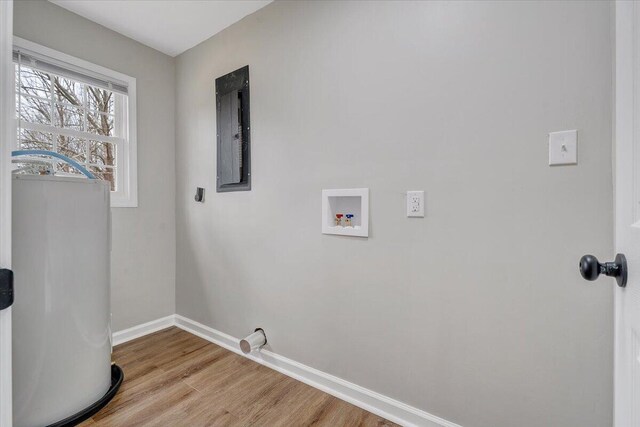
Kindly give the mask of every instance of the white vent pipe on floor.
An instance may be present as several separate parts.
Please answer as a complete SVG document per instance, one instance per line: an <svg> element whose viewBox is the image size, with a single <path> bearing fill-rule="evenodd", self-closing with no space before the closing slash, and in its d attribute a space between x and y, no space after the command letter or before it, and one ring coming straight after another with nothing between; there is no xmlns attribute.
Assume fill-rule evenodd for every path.
<svg viewBox="0 0 640 427"><path fill-rule="evenodd" d="M266 336L264 332L261 328L257 328L254 333L251 334L240 341L240 348L244 354L248 354L253 351L259 350L263 346L265 345L267 341Z"/></svg>

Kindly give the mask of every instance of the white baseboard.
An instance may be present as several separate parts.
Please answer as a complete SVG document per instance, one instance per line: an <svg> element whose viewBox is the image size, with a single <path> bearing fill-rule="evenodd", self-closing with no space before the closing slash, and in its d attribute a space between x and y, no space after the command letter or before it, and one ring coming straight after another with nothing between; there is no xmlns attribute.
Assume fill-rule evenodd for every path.
<svg viewBox="0 0 640 427"><path fill-rule="evenodd" d="M318 370L264 349L254 354L244 355L239 346L239 339L177 314L172 315L123 330L114 333L112 338L114 346L172 326L176 326L186 331L302 382L361 408L401 425L409 427L415 426L430 427L461 427L461 426L386 396Z"/></svg>
<svg viewBox="0 0 640 427"><path fill-rule="evenodd" d="M239 339L184 317L176 314L175 319L175 325L184 330L275 370L377 415L404 426L443 427L462 427L457 424L448 421L406 404L373 391L349 382L264 349L254 354L244 355L241 351L239 345Z"/></svg>
<svg viewBox="0 0 640 427"><path fill-rule="evenodd" d="M142 324L123 330L112 333L112 345L115 346L152 333L175 325L175 315L171 315Z"/></svg>

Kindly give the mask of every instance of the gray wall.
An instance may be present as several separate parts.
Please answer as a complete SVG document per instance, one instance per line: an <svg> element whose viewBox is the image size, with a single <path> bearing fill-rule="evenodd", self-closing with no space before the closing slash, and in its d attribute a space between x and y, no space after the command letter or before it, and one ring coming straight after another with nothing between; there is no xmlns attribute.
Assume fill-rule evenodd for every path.
<svg viewBox="0 0 640 427"><path fill-rule="evenodd" d="M176 154L177 158L177 313L240 338L258 326L265 328L273 351L469 427L607 426L612 424L612 283L587 284L580 278L576 263L583 253L612 256L612 69L611 4L596 2L449 2L275 2L177 58ZM215 133L214 78L248 64L251 72L252 192L215 194ZM368 239L321 235L320 227L321 188L371 188L371 233ZM550 168L547 163L547 132L578 128L579 132L579 166ZM426 189L427 216L423 219L406 219L404 191ZM196 185L207 187L205 204L192 200Z"/></svg>
<svg viewBox="0 0 640 427"><path fill-rule="evenodd" d="M139 206L135 208L112 208L112 302L113 320L112 327L116 331L172 314L175 310L175 154L175 59L165 55L46 1L21 1L14 2L14 34L23 38L132 76L137 79L137 121Z"/></svg>

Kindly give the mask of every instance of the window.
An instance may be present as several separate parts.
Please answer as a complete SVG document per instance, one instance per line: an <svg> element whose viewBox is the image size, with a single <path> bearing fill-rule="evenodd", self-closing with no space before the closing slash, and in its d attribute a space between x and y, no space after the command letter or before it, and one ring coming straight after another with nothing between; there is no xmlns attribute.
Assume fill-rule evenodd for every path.
<svg viewBox="0 0 640 427"><path fill-rule="evenodd" d="M137 207L135 115L135 79L50 49L16 38L14 46L17 150L48 150L64 155L79 163L98 178L110 182L112 207ZM80 173L64 162L54 162L51 167L60 175Z"/></svg>

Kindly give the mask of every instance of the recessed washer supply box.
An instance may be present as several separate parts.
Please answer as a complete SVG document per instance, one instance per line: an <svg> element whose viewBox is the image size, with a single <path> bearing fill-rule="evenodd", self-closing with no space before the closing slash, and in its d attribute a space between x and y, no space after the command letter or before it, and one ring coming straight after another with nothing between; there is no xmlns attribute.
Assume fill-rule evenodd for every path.
<svg viewBox="0 0 640 427"><path fill-rule="evenodd" d="M363 237L368 237L369 231L369 188L358 188L356 189L328 189L322 190L322 234L330 234ZM337 213L343 215L342 225L336 225L336 217ZM346 225L344 219L348 215L353 215L350 226Z"/></svg>

